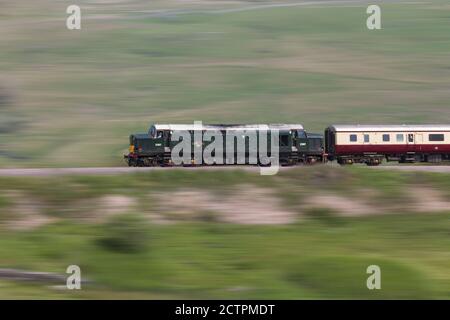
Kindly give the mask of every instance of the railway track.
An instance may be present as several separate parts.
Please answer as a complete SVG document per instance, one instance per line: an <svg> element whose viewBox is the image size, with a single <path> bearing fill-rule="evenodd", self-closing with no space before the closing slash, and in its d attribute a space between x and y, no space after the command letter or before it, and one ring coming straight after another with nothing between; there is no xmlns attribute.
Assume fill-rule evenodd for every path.
<svg viewBox="0 0 450 320"><path fill-rule="evenodd" d="M109 175L133 173L156 171L179 170L194 170L221 171L226 170L230 171L235 170L243 170L251 172L259 172L259 168L255 166L217 166L213 167L94 167L72 168L24 168L4 169L0 169L0 177L8 177L47 176L78 175Z"/></svg>

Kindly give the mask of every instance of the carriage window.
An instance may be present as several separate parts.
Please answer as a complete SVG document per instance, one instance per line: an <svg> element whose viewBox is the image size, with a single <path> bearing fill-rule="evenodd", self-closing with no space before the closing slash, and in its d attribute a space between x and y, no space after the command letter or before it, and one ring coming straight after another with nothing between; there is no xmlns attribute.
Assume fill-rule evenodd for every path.
<svg viewBox="0 0 450 320"><path fill-rule="evenodd" d="M367 134L365 134L364 137L364 142L366 142L366 143L370 142L370 136Z"/></svg>
<svg viewBox="0 0 450 320"><path fill-rule="evenodd" d="M409 143L413 143L414 141L414 134L408 134L408 141Z"/></svg>
<svg viewBox="0 0 450 320"><path fill-rule="evenodd" d="M429 137L429 141L444 141L444 134L430 134Z"/></svg>
<svg viewBox="0 0 450 320"><path fill-rule="evenodd" d="M350 137L350 142L357 142L357 135L355 134L351 134Z"/></svg>
<svg viewBox="0 0 450 320"><path fill-rule="evenodd" d="M390 135L388 134L383 134L383 142L389 142L390 140Z"/></svg>
<svg viewBox="0 0 450 320"><path fill-rule="evenodd" d="M404 140L404 135L402 134L397 134L396 137L397 142L403 142Z"/></svg>

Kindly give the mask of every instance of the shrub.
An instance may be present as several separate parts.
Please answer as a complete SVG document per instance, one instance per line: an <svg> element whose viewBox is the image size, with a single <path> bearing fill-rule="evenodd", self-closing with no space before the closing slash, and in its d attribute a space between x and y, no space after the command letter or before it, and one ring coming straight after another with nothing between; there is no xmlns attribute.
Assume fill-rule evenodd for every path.
<svg viewBox="0 0 450 320"><path fill-rule="evenodd" d="M106 223L103 227L103 235L99 241L101 246L111 251L125 253L135 253L145 251L147 248L150 240L149 233L150 229L147 221L139 215L129 214L114 217L110 222Z"/></svg>
<svg viewBox="0 0 450 320"><path fill-rule="evenodd" d="M339 226L345 224L345 218L341 217L334 213L331 209L327 208L311 208L307 210L306 209L305 214L308 218L319 221L325 224L332 226Z"/></svg>

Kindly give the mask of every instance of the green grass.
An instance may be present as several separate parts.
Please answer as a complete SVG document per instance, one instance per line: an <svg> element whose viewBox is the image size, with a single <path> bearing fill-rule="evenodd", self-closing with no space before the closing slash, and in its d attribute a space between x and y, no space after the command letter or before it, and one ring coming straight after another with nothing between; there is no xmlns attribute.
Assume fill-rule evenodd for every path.
<svg viewBox="0 0 450 320"><path fill-rule="evenodd" d="M64 297L88 297L100 289L106 294L121 294L126 298L126 292L159 297L183 298L335 298L448 298L450 287L448 249L448 215L438 215L427 221L418 216L408 217L408 222L399 217L364 219L351 219L348 224L337 226L315 222L279 227L250 227L202 223L152 227L147 230L152 240L145 249L135 253L124 253L109 249L97 241L104 235L104 227L72 224L61 224L26 233L7 233L2 235L0 252L2 266L25 268L63 273L68 264L79 264L85 275L96 283L87 286L78 294L63 293ZM380 265L382 272L382 291L370 291L366 289L366 268L373 264ZM41 287L41 291L48 295L52 290Z"/></svg>

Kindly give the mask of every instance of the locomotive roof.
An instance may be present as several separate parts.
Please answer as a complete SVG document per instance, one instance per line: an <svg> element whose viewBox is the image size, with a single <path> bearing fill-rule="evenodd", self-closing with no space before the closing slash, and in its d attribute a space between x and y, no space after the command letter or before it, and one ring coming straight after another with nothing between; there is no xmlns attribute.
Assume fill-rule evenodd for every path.
<svg viewBox="0 0 450 320"><path fill-rule="evenodd" d="M289 130L305 130L301 124L235 124L229 125L225 124L209 125L205 125L197 126L193 124L154 124L155 130L169 130L180 131L197 130L201 127L201 130L258 130L266 128L268 129Z"/></svg>
<svg viewBox="0 0 450 320"><path fill-rule="evenodd" d="M307 137L310 138L323 138L323 134L319 133L307 133Z"/></svg>
<svg viewBox="0 0 450 320"><path fill-rule="evenodd" d="M337 132L362 132L360 131L369 132L403 132L407 131L416 132L414 131L431 132L435 131L437 132L446 131L450 131L450 125L442 125L432 124L430 125L333 125L329 127L331 129Z"/></svg>

